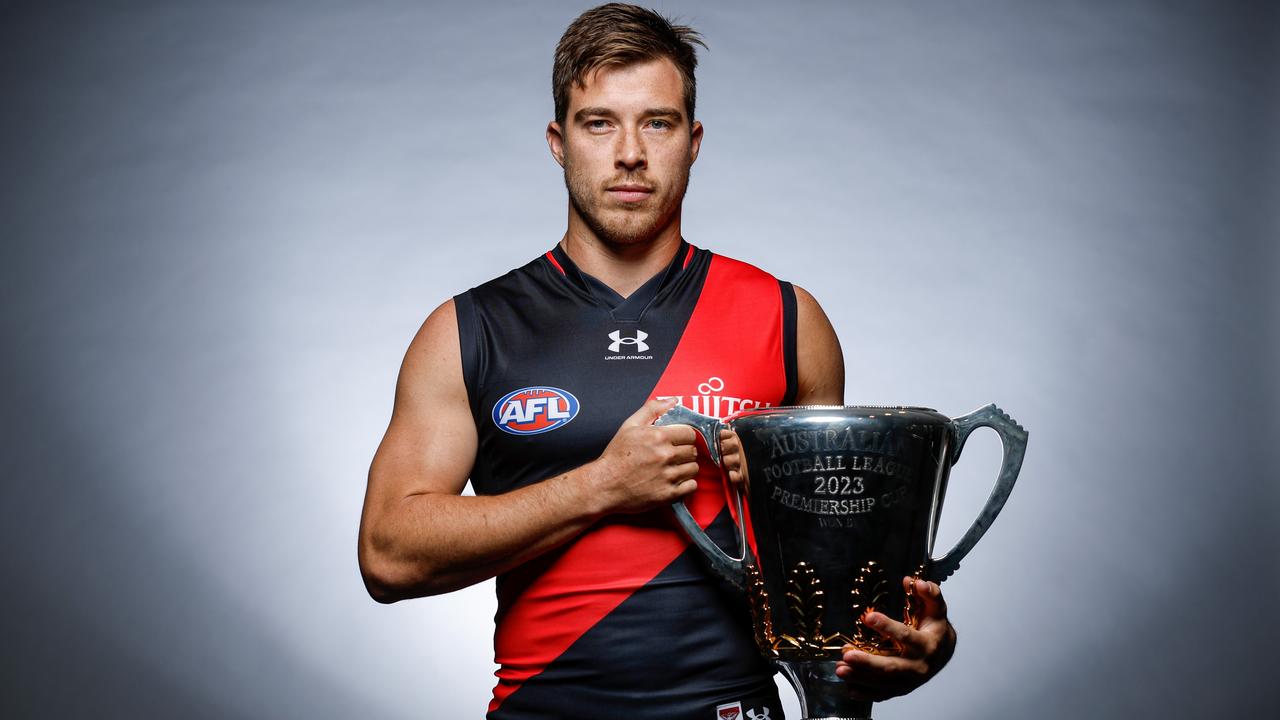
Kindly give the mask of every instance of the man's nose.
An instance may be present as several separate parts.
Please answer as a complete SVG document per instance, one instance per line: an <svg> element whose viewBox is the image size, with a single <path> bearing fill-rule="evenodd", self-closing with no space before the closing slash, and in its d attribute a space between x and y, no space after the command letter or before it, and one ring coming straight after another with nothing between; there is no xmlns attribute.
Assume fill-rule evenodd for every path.
<svg viewBox="0 0 1280 720"><path fill-rule="evenodd" d="M616 151L615 167L629 171L633 171L644 167L646 163L644 145L639 130L628 130L620 134Z"/></svg>

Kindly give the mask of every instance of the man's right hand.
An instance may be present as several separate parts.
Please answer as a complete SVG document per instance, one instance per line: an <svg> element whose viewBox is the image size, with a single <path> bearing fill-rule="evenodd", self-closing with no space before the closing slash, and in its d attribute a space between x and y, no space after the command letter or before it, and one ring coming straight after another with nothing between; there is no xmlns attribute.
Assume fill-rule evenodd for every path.
<svg viewBox="0 0 1280 720"><path fill-rule="evenodd" d="M600 457L588 465L590 482L599 501L598 509L601 514L640 512L671 503L694 492L697 487L696 477L698 473L696 431L691 427L684 425L654 426L655 420L676 405L674 398L656 398L648 401L623 423Z"/></svg>

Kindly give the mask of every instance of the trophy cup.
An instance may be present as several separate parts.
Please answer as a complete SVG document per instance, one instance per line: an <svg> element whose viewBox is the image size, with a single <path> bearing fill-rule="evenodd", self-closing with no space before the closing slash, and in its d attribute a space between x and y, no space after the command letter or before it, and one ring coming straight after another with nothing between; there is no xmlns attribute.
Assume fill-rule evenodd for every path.
<svg viewBox="0 0 1280 720"><path fill-rule="evenodd" d="M746 503L736 488L732 494L738 540L737 557L730 556L705 534L682 501L672 505L679 523L708 560L711 568L747 593L757 648L780 668L797 691L804 720L869 720L872 702L851 698L849 688L834 672L846 644L877 654L895 654L895 645L864 624L864 615L872 609L914 626L913 608L901 578L908 576L939 582L951 575L1000 512L1016 480L1025 452L1027 432L994 404L953 420L931 409L915 407L783 407L750 409L722 421L677 406L656 420L656 425L689 424L702 435L712 460L720 466L720 429L733 430L740 442ZM982 511L953 549L934 558L933 547L949 474L972 430L983 426L995 429L1003 443L1003 461L996 484Z"/></svg>

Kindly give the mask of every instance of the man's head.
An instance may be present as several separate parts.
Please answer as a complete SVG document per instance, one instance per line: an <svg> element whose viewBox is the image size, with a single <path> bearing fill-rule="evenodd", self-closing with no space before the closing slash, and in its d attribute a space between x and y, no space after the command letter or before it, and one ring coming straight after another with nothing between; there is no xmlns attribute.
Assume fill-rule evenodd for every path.
<svg viewBox="0 0 1280 720"><path fill-rule="evenodd" d="M557 47L553 77L556 119L548 125L547 136L554 157L563 166L570 200L571 226L579 219L596 237L612 245L651 241L676 223L688 180L689 169L697 155L702 133L701 125L693 119L696 55L693 44L703 44L693 29L674 25L652 11L630 5L608 4L586 12L569 26Z"/></svg>
<svg viewBox="0 0 1280 720"><path fill-rule="evenodd" d="M674 64L681 77L687 121L691 122L695 119L696 84L695 71L697 63L695 44L707 47L697 31L687 26L674 24L652 10L621 3L609 3L584 12L566 30L556 47L552 81L556 123L564 124L569 103L570 90L574 86L581 87L589 74L602 67L626 65L665 57Z"/></svg>

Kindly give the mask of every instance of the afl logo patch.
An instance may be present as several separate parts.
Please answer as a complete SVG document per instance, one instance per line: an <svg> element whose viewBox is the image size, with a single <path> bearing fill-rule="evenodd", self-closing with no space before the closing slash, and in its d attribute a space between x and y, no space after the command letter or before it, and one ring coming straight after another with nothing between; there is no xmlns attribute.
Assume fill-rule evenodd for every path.
<svg viewBox="0 0 1280 720"><path fill-rule="evenodd" d="M579 412L579 402L571 393L557 388L536 386L519 389L507 394L494 405L491 418L501 430L514 435L532 435L550 431L569 423Z"/></svg>

